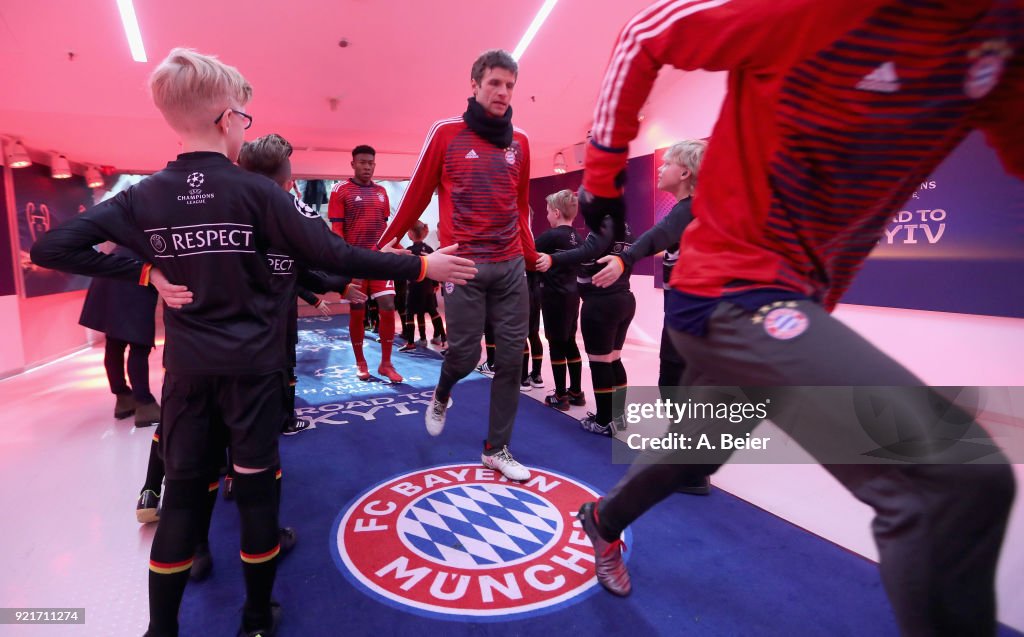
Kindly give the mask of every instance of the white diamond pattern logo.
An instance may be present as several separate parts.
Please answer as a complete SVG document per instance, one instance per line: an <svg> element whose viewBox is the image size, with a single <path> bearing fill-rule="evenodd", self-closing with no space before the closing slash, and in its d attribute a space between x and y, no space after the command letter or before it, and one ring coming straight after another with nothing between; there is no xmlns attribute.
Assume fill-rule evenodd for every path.
<svg viewBox="0 0 1024 637"><path fill-rule="evenodd" d="M560 527L560 514L552 505L526 491L495 484L459 486L434 492L414 502L399 520L397 531L414 550L430 559L453 567L472 568L504 564L530 556L542 550L554 539Z"/></svg>

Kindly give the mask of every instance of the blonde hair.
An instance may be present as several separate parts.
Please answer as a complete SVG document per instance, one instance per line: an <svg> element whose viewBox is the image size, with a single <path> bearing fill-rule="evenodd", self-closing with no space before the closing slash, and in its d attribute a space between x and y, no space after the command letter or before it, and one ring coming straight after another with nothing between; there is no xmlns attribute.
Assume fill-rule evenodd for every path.
<svg viewBox="0 0 1024 637"><path fill-rule="evenodd" d="M578 211L578 200L576 194L571 190L565 189L551 194L546 197L546 202L548 206L561 212L563 217L570 221L574 219Z"/></svg>
<svg viewBox="0 0 1024 637"><path fill-rule="evenodd" d="M170 126L179 132L191 132L213 122L220 112L234 105L243 106L252 98L252 87L236 68L222 63L215 57L202 54L191 49L175 48L168 55L154 70L150 77L149 83L154 103Z"/></svg>
<svg viewBox="0 0 1024 637"><path fill-rule="evenodd" d="M689 170L691 174L691 187L696 188L700 169L707 143L705 140L695 139L688 139L672 145L664 154L663 161L675 163Z"/></svg>

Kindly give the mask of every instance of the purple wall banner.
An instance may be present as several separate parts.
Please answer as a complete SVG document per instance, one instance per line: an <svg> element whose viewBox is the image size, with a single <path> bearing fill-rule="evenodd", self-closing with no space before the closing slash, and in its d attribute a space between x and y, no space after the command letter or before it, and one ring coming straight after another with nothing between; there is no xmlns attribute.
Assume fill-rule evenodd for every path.
<svg viewBox="0 0 1024 637"><path fill-rule="evenodd" d="M91 278L62 273L38 267L29 260L29 252L34 242L49 230L87 210L92 204L92 194L81 175L62 180L56 180L51 177L49 167L37 164L14 170L14 187L19 233L20 263L24 279L26 298L83 289L88 287Z"/></svg>
<svg viewBox="0 0 1024 637"><path fill-rule="evenodd" d="M654 225L654 186L653 173L654 159L652 154L628 160L627 166L626 220L635 239ZM564 188L577 191L582 181L582 169L564 174L531 179L530 186L530 204L534 212L531 227L535 237L550 228L546 218L546 206L545 197ZM633 270L635 274L660 276L660 267L655 267L653 258L646 258L637 263ZM588 233L582 217L578 215L572 224L584 238Z"/></svg>
<svg viewBox="0 0 1024 637"><path fill-rule="evenodd" d="M1024 277L1024 182L1006 173L994 151L986 143L978 132L970 135L923 183L894 218L842 301L846 303L901 308L1024 318L1024 295L1019 284Z"/></svg>

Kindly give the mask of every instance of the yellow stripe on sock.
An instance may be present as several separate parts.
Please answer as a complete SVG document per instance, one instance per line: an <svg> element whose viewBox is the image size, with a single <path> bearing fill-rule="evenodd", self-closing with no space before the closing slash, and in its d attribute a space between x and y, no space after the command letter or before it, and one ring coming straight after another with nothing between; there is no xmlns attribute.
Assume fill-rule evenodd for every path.
<svg viewBox="0 0 1024 637"><path fill-rule="evenodd" d="M265 553L252 555L248 554L243 551L240 551L240 556L243 562L250 564L258 564L265 563L277 557L280 552L280 545L278 544L271 550Z"/></svg>
<svg viewBox="0 0 1024 637"><path fill-rule="evenodd" d="M187 571L191 568L193 561L192 557L182 562L172 563L163 563L150 560L149 566L151 571L158 574L169 575Z"/></svg>

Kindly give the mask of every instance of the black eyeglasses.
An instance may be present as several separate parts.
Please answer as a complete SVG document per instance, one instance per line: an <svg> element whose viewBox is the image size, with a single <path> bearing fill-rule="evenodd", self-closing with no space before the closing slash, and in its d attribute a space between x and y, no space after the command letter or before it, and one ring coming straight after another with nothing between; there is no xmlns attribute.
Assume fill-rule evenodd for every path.
<svg viewBox="0 0 1024 637"><path fill-rule="evenodd" d="M246 119L246 123L243 130L248 130L251 126L253 122L253 117L248 114L238 110L232 108L228 110L245 118ZM212 122L216 125L218 124L227 112L228 111L224 111Z"/></svg>

